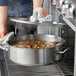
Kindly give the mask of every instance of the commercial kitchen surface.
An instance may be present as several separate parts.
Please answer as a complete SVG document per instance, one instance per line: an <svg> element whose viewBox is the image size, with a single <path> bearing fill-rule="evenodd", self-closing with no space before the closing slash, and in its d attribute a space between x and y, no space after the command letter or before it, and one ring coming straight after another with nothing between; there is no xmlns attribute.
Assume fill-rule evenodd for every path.
<svg viewBox="0 0 76 76"><path fill-rule="evenodd" d="M64 76L63 72L61 70L57 64L55 64L57 63L48 65L40 66L23 66L15 64L9 60L10 59L6 56L8 55L5 55L6 59L7 69L8 67L8 72L9 76Z"/></svg>

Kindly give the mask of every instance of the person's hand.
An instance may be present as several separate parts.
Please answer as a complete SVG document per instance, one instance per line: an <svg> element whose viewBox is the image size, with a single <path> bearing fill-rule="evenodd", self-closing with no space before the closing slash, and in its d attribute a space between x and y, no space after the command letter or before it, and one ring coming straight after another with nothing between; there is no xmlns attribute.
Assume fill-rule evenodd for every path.
<svg viewBox="0 0 76 76"><path fill-rule="evenodd" d="M48 15L47 11L43 8L41 7L36 7L34 10L34 11L38 11L39 10L42 14L44 17Z"/></svg>
<svg viewBox="0 0 76 76"><path fill-rule="evenodd" d="M33 15L30 17L30 21L32 22L41 21L39 20L47 16L48 14L46 10L44 8L40 7L36 7L33 11Z"/></svg>
<svg viewBox="0 0 76 76"><path fill-rule="evenodd" d="M0 44L4 44L8 41L9 41L10 38L14 37L14 32L10 32L6 34L6 36L5 34L3 38L0 38Z"/></svg>
<svg viewBox="0 0 76 76"><path fill-rule="evenodd" d="M7 32L7 29L5 25L0 25L0 39L4 37Z"/></svg>

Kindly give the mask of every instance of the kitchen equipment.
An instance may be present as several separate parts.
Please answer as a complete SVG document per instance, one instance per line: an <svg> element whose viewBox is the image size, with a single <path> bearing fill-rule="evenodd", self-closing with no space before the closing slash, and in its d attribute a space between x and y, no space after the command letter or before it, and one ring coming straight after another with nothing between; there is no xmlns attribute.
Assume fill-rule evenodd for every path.
<svg viewBox="0 0 76 76"><path fill-rule="evenodd" d="M65 24L61 23L53 22L54 23L47 22L45 23L39 24L37 29L37 33L40 34L48 34L52 35L61 36L63 30L62 29Z"/></svg>
<svg viewBox="0 0 76 76"><path fill-rule="evenodd" d="M7 44L9 48L8 47L9 51L8 49L8 55L11 61L12 61L17 64L22 65L28 66L37 65L43 65L53 63L56 61L59 61L61 58L62 54L66 52L68 49L68 48L63 51L61 51L60 52L59 47L51 48L47 48L35 49L25 48L21 48L15 47L10 45L11 42L19 41L20 40L31 39L35 39L47 41L52 42L59 42L63 44L65 41L60 37L56 37L53 35L28 35L20 37L15 37L11 38L10 36L10 38L7 42ZM4 46L0 45L0 49L1 48L6 50L6 46L5 48L6 45L2 45Z"/></svg>
<svg viewBox="0 0 76 76"><path fill-rule="evenodd" d="M52 0L52 5L55 5L56 7L56 2L57 4L56 0Z"/></svg>
<svg viewBox="0 0 76 76"><path fill-rule="evenodd" d="M67 0L71 3L76 4L76 0Z"/></svg>
<svg viewBox="0 0 76 76"><path fill-rule="evenodd" d="M76 0L68 0L70 4L70 14L72 18L76 18Z"/></svg>
<svg viewBox="0 0 76 76"><path fill-rule="evenodd" d="M70 12L71 18L74 18L75 20L76 16L76 5L74 4L70 4Z"/></svg>
<svg viewBox="0 0 76 76"><path fill-rule="evenodd" d="M62 2L61 9L61 14L66 16L67 14L67 10L69 6L69 4L67 0L65 0Z"/></svg>

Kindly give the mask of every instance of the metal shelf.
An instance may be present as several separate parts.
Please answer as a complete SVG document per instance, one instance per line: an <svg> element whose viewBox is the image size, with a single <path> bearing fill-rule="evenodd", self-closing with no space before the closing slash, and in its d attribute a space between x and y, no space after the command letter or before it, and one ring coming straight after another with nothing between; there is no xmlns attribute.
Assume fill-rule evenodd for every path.
<svg viewBox="0 0 76 76"><path fill-rule="evenodd" d="M61 19L63 23L64 23L72 29L75 33L75 42L74 55L74 76L76 76L76 50L75 52L76 48L76 20L71 18L68 18L63 15L61 15L61 13L59 9L54 6L52 6L52 10L53 10L52 14L54 19L55 19L58 23L60 18Z"/></svg>
<svg viewBox="0 0 76 76"><path fill-rule="evenodd" d="M67 25L72 28L73 31L76 32L76 25L72 22L72 18L71 20L67 19L64 15L62 18Z"/></svg>
<svg viewBox="0 0 76 76"><path fill-rule="evenodd" d="M63 15L61 15L61 13L59 9L57 8L54 7L56 6L53 6L51 7L53 12L51 13L53 17L55 20L55 21L59 22L59 16L62 16L62 20L70 27L71 27L74 32L76 32L76 20L71 18L67 18Z"/></svg>

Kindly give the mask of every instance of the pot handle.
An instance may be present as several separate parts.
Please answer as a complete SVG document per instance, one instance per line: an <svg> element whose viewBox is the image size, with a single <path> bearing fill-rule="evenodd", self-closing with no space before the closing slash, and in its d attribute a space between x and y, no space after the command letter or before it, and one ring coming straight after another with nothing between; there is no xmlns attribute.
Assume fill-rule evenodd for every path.
<svg viewBox="0 0 76 76"><path fill-rule="evenodd" d="M63 54L70 49L69 47L67 48L63 51L59 51L56 53Z"/></svg>
<svg viewBox="0 0 76 76"><path fill-rule="evenodd" d="M6 44L0 44L0 49L5 50L3 51L8 51L9 50L9 46Z"/></svg>
<svg viewBox="0 0 76 76"><path fill-rule="evenodd" d="M6 34L1 43L0 44L0 48L6 51L10 50L9 49L9 44L8 46L7 41L9 41L10 37L14 36L14 32L9 32L11 33Z"/></svg>
<svg viewBox="0 0 76 76"><path fill-rule="evenodd" d="M10 32L6 34L1 44L6 44L7 42L8 40L9 42L10 37L13 37L14 36L14 32Z"/></svg>

